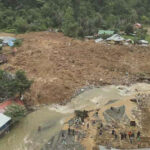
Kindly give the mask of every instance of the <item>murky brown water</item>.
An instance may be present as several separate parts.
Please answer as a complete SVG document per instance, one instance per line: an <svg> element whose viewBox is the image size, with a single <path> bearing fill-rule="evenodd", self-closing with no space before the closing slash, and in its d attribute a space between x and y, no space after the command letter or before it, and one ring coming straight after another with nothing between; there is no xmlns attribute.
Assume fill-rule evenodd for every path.
<svg viewBox="0 0 150 150"><path fill-rule="evenodd" d="M10 133L5 136L1 139L0 140L0 150L40 150L43 145L53 136L57 134L61 129L66 118L70 116L74 111L75 110L90 109L103 107L108 101L113 100L120 100L124 98L135 94L137 88L137 90L142 92L146 92L150 91L150 84L146 84L142 83L144 84L136 84L130 87L120 86L107 86L99 88L90 89L90 90L84 92L72 100L71 102L64 106L57 105L45 106L34 112L25 117L21 122L10 131ZM38 127L41 126L41 130L42 131L38 132ZM123 88L118 88L121 87Z"/></svg>

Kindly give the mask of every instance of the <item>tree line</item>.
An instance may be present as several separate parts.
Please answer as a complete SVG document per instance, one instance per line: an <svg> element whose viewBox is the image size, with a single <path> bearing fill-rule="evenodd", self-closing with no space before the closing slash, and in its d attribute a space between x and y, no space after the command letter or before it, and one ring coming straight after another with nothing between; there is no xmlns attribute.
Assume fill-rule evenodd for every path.
<svg viewBox="0 0 150 150"><path fill-rule="evenodd" d="M97 33L98 29L103 29L124 30L127 25L137 22L148 24L150 23L150 0L0 0L0 29L4 31L21 33L29 31L39 31L46 30L50 28L54 28L58 29L68 36L76 37L80 37Z"/></svg>
<svg viewBox="0 0 150 150"><path fill-rule="evenodd" d="M33 81L28 79L25 74L26 73L20 70L18 71L14 74L12 74L3 70L0 70L0 103L8 99L12 99L13 100L16 96L21 98L22 94L23 94L28 90L29 90ZM18 103L14 103L10 105L5 109L5 110L4 114L12 118L12 123L16 123L17 122L24 117L27 113L27 112L26 108L22 105L16 104Z"/></svg>

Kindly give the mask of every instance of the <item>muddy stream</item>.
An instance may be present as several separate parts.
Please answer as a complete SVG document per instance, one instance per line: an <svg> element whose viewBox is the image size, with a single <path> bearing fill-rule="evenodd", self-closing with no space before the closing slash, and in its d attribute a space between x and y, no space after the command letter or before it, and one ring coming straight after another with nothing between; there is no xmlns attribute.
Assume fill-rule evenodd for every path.
<svg viewBox="0 0 150 150"><path fill-rule="evenodd" d="M74 110L81 110L86 109L90 110L92 109L101 108L111 100L117 100L121 101L123 99L127 98L134 97L137 92L142 93L150 92L150 84L140 83L139 84L135 84L129 87L123 86L105 86L97 88L86 90L71 100L71 102L64 106L57 105L43 106L41 107L36 111L28 115L17 125L11 130L9 134L0 139L0 150L40 150L47 142L50 138L59 133L60 129L61 130L66 119L74 113ZM38 127L41 126L41 130L42 131L38 132Z"/></svg>

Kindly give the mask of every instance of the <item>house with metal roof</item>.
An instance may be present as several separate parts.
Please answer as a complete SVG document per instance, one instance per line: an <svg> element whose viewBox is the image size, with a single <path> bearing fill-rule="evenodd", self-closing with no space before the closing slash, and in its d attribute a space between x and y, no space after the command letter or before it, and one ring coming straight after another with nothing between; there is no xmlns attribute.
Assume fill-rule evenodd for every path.
<svg viewBox="0 0 150 150"><path fill-rule="evenodd" d="M11 117L9 117L1 113L0 114L0 135L1 135L6 131L8 130L11 123Z"/></svg>

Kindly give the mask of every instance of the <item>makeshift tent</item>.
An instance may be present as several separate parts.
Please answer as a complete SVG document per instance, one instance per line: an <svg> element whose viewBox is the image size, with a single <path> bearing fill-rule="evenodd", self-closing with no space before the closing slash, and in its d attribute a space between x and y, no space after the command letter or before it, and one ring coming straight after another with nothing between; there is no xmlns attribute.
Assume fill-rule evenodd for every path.
<svg viewBox="0 0 150 150"><path fill-rule="evenodd" d="M10 47L14 46L14 41L15 43L16 38L12 37L0 37L0 40L2 40L2 44L5 45L12 46Z"/></svg>

